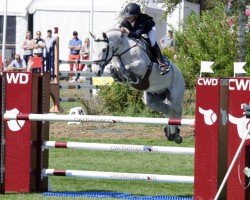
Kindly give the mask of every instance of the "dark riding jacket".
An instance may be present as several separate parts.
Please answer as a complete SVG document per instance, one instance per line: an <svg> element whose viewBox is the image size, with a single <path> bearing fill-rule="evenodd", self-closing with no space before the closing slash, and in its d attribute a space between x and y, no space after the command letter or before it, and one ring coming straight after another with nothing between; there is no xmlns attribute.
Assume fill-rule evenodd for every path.
<svg viewBox="0 0 250 200"><path fill-rule="evenodd" d="M120 26L123 27L127 28L130 32L129 31L128 37L130 37L138 39L143 35L141 34L147 34L155 25L155 21L154 23L153 18L146 14L140 13L137 17L135 21L134 26L132 26L130 22L126 20L126 18L123 20Z"/></svg>

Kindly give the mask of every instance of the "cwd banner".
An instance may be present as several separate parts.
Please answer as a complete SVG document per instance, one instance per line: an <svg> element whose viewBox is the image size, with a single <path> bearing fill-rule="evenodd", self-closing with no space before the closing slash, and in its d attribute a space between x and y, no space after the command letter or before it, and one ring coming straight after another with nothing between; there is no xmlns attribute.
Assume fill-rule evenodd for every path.
<svg viewBox="0 0 250 200"><path fill-rule="evenodd" d="M219 126L221 117L220 116L220 86L221 80L218 78L198 78L196 82L196 97L195 120L195 162L194 185L195 183L194 192L194 199L198 199L203 200L207 199L212 199L216 193L218 186L219 182L218 178L219 174L219 162L218 158L219 154Z"/></svg>
<svg viewBox="0 0 250 200"><path fill-rule="evenodd" d="M250 121L250 119L246 118L244 114L244 106L245 104L249 105L250 101L250 78L230 78L228 83L229 93L228 119L228 166L230 165L240 144L242 139L248 134ZM250 167L250 136L248 135L247 139L237 160L235 165L232 170L229 176L227 183L227 193L228 199L248 199L250 196L249 178L245 175L244 170L245 167Z"/></svg>
<svg viewBox="0 0 250 200"><path fill-rule="evenodd" d="M5 192L29 192L31 185L31 166L32 148L31 144L32 122L28 121L20 120L11 120L5 122L6 138L6 146L5 153L6 151L5 168L6 168L5 175ZM6 112L9 112L17 114L20 113L30 113L35 111L35 108L33 102L37 98L38 84L38 80L36 76L31 73L25 72L21 73L15 72L8 72L4 74L6 77L6 88L5 92L6 104Z"/></svg>

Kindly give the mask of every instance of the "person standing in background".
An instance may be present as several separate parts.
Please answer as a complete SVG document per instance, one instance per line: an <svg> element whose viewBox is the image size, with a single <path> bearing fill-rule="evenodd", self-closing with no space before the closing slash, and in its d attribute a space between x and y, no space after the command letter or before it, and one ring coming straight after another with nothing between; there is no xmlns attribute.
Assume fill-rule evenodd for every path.
<svg viewBox="0 0 250 200"><path fill-rule="evenodd" d="M90 42L89 38L85 38L84 43L84 44L81 49L80 53L81 55L81 59L84 60L89 60L90 48ZM85 65L86 64L80 64L80 66L79 70L82 71L84 69Z"/></svg>
<svg viewBox="0 0 250 200"><path fill-rule="evenodd" d="M73 33L73 37L69 42L68 48L70 49L69 60L70 61L80 60L80 50L82 45L82 41L78 38L78 34L77 31L74 31ZM77 62L75 65L75 71L78 71L79 69L79 65ZM70 71L74 71L74 64L70 64ZM70 82L72 82L77 81L75 80L70 77Z"/></svg>
<svg viewBox="0 0 250 200"><path fill-rule="evenodd" d="M177 59L176 50L176 43L174 37L174 35L172 30L168 30L168 32L167 36L164 36L160 41L161 47L164 49L170 50L173 54L173 59L177 60L175 59Z"/></svg>
<svg viewBox="0 0 250 200"><path fill-rule="evenodd" d="M56 42L56 37L55 39L52 35L52 31L50 30L47 31L47 36L44 41L45 45L45 59L46 63L45 70L46 72L50 72L51 79L54 79L54 67L55 69L54 62L54 49Z"/></svg>
<svg viewBox="0 0 250 200"><path fill-rule="evenodd" d="M169 30L168 29L168 33L166 37L165 35L160 41L160 43L162 47L162 48L166 49L164 48L170 48L168 49L174 50L175 46L175 42L173 34L173 31Z"/></svg>
<svg viewBox="0 0 250 200"><path fill-rule="evenodd" d="M22 46L23 52L24 50L23 55L23 59L24 59L26 63L28 63L29 57L32 56L33 56L33 50L34 46L33 44L32 35L30 31L27 31L26 34L26 38L23 43Z"/></svg>
<svg viewBox="0 0 250 200"><path fill-rule="evenodd" d="M43 58L43 50L45 47L44 41L41 37L41 32L39 31L36 32L36 37L33 41L34 47L33 54L38 54L39 56L39 57Z"/></svg>

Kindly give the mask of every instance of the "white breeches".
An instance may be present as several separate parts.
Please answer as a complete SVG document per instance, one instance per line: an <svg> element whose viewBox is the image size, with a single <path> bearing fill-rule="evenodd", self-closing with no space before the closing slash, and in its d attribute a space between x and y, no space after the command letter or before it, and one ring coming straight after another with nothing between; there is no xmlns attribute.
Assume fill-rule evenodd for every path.
<svg viewBox="0 0 250 200"><path fill-rule="evenodd" d="M153 27L152 28L147 34L148 37L151 43L152 48L155 44L156 42L156 30L155 26Z"/></svg>

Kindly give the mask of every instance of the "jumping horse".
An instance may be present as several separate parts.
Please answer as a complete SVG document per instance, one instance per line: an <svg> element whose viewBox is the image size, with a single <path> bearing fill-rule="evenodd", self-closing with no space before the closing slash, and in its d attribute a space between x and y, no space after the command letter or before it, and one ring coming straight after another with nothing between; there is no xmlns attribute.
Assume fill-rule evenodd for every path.
<svg viewBox="0 0 250 200"><path fill-rule="evenodd" d="M166 58L165 59L166 64L168 64L170 69L168 73L164 75L160 75L160 70L157 63L153 58L152 60L147 52L147 44L141 39L141 40L130 38L125 34L121 33L119 29L112 29L97 36L91 33L91 34L94 39L93 50L94 52L92 60L95 62L92 66L92 70L96 75L101 76L106 69L115 80L122 83L126 82L136 89L144 91L144 103L150 108L155 111L163 113L166 117L173 118L181 118L182 114L182 108L185 86L184 79L181 72L176 65ZM181 143L182 139L178 125L165 125L164 130L165 134L168 139L177 143Z"/></svg>

